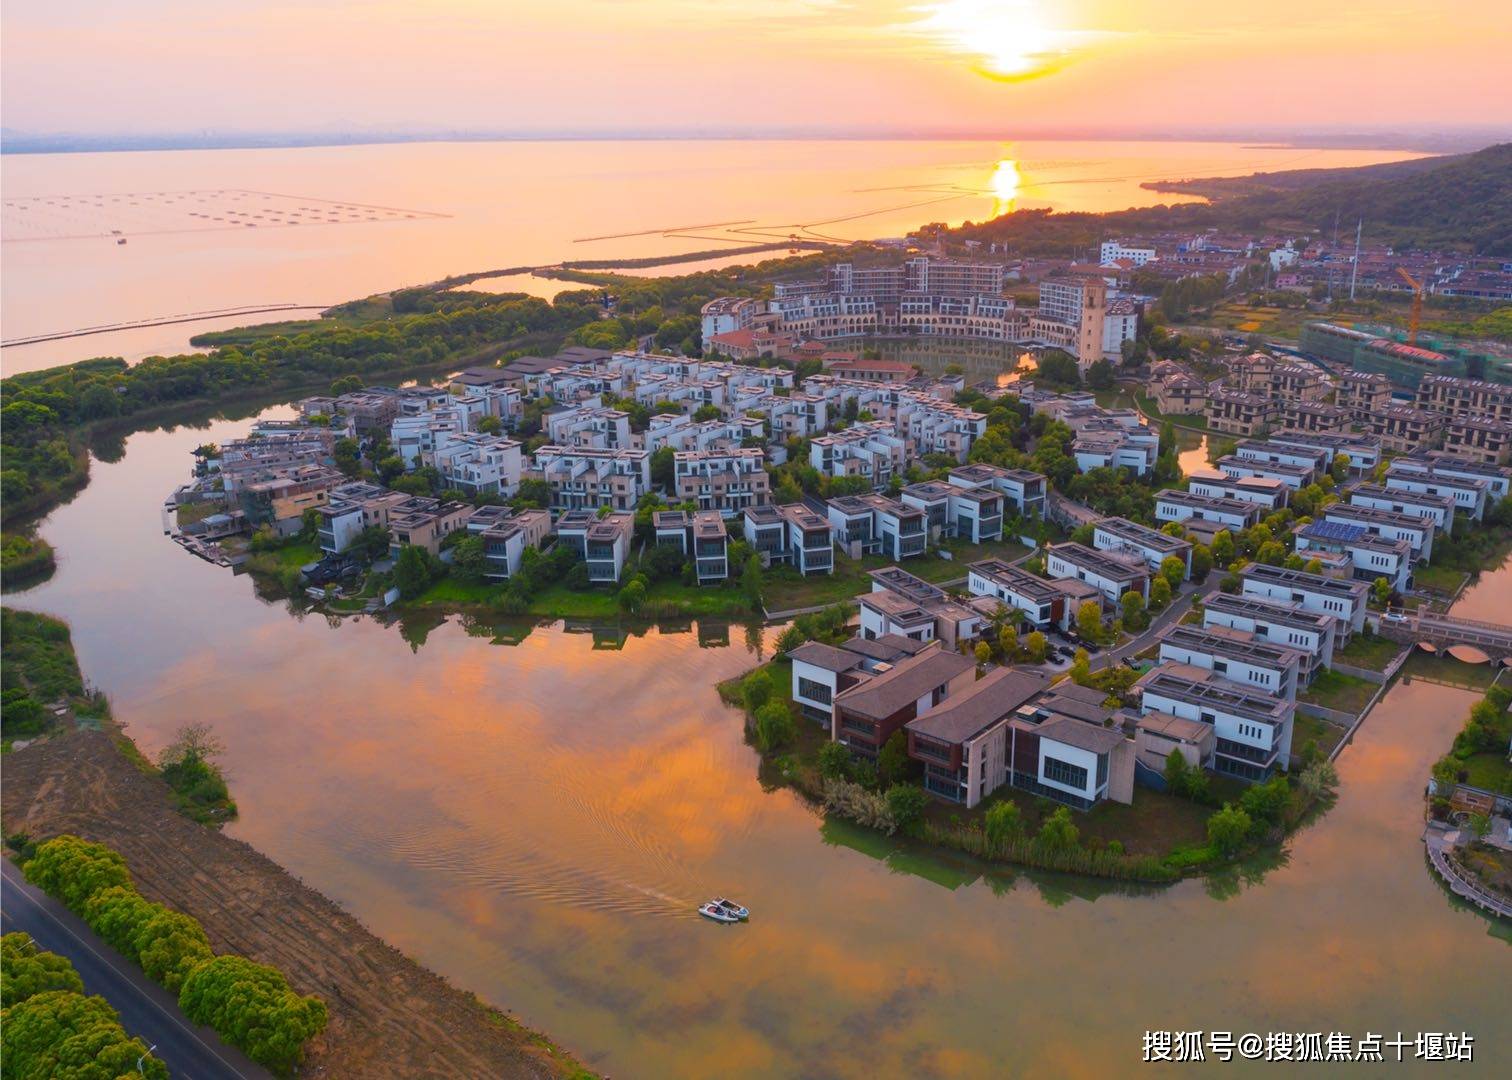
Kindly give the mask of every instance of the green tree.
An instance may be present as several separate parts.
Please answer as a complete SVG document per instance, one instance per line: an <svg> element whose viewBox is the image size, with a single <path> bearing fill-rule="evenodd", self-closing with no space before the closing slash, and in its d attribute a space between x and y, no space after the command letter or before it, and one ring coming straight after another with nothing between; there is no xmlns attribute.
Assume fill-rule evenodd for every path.
<svg viewBox="0 0 1512 1080"><path fill-rule="evenodd" d="M82 981L70 962L64 956L40 950L28 934L17 932L0 936L0 1006L7 1009L37 994L50 991L83 993Z"/></svg>
<svg viewBox="0 0 1512 1080"><path fill-rule="evenodd" d="M300 1060L304 1043L324 1029L328 1019L326 1005L316 997L295 994L280 971L238 956L222 955L199 966L188 978L179 996L179 1005L189 1020L208 1025L255 1061L277 1072L289 1071Z"/></svg>
<svg viewBox="0 0 1512 1080"><path fill-rule="evenodd" d="M1089 653L1083 648L1078 648L1075 652L1072 664L1069 670L1069 675L1072 681L1079 685L1090 685L1091 680L1090 661Z"/></svg>
<svg viewBox="0 0 1512 1080"><path fill-rule="evenodd" d="M478 420L475 426L476 431L483 434L498 436L504 432L503 423L500 417L492 415L485 415Z"/></svg>
<svg viewBox="0 0 1512 1080"><path fill-rule="evenodd" d="M424 592L434 580L435 572L433 565L434 559L425 548L412 544L405 544L400 548L393 570L394 581L404 599L412 599Z"/></svg>
<svg viewBox="0 0 1512 1080"><path fill-rule="evenodd" d="M1087 386L1095 390L1105 390L1112 389L1115 385L1115 373L1112 365L1106 358L1100 358L1089 365L1086 377Z"/></svg>
<svg viewBox="0 0 1512 1080"><path fill-rule="evenodd" d="M349 374L333 380L329 388L330 396L339 396L361 390L365 384L359 375Z"/></svg>
<svg viewBox="0 0 1512 1080"><path fill-rule="evenodd" d="M762 609L762 593L763 573L759 556L753 553L746 559L740 581L742 591L753 609Z"/></svg>
<svg viewBox="0 0 1512 1080"><path fill-rule="evenodd" d="M1120 605L1123 621L1126 627L1134 631L1142 630L1149 622L1144 599L1140 592L1131 590L1120 597Z"/></svg>
<svg viewBox="0 0 1512 1080"><path fill-rule="evenodd" d="M1192 558L1192 576L1194 581L1203 582L1214 566L1215 558L1211 549L1205 545L1197 544L1193 547Z"/></svg>
<svg viewBox="0 0 1512 1080"><path fill-rule="evenodd" d="M909 831L922 821L924 811L928 802L928 797L920 786L909 783L898 783L887 789L885 797L888 809L897 828L905 832Z"/></svg>
<svg viewBox="0 0 1512 1080"><path fill-rule="evenodd" d="M1089 600L1082 603L1078 610L1076 619L1078 634L1085 640L1096 643L1102 639L1103 631L1101 605L1096 600Z"/></svg>
<svg viewBox="0 0 1512 1080"><path fill-rule="evenodd" d="M1157 576L1151 581L1150 592L1149 611L1156 612L1163 610L1170 602L1172 598L1172 588L1164 576Z"/></svg>
<svg viewBox="0 0 1512 1080"><path fill-rule="evenodd" d="M775 648L778 654L786 654L804 644L808 639L802 630L795 624L791 624L780 633L775 643Z"/></svg>
<svg viewBox="0 0 1512 1080"><path fill-rule="evenodd" d="M193 918L146 899L131 888L116 886L101 892L91 899L84 914L86 920L104 940L138 963L149 978L176 994L194 969L212 958L212 951L203 927Z"/></svg>
<svg viewBox="0 0 1512 1080"><path fill-rule="evenodd" d="M692 413L692 420L696 423L702 423L719 419L722 415L721 411L718 406L711 404L706 404L701 406Z"/></svg>
<svg viewBox="0 0 1512 1080"><path fill-rule="evenodd" d="M1064 852L1074 849L1079 841L1079 831L1072 819L1070 810L1062 805L1043 821L1035 842L1044 849L1051 852Z"/></svg>
<svg viewBox="0 0 1512 1080"><path fill-rule="evenodd" d="M1232 855L1242 847L1250 834L1252 826L1251 818L1244 810L1226 803L1224 807L1210 815L1207 824L1207 833L1209 841L1225 855Z"/></svg>
<svg viewBox="0 0 1512 1080"><path fill-rule="evenodd" d="M1012 841L1019 839L1023 832L1022 817L1018 805L1010 800L1004 799L992 804L987 810L984 816L984 828L987 839L994 848L999 848Z"/></svg>
<svg viewBox="0 0 1512 1080"><path fill-rule="evenodd" d="M1392 589L1390 580L1383 576L1378 576L1371 585L1372 597L1377 605L1385 606L1390 596Z"/></svg>
<svg viewBox="0 0 1512 1080"><path fill-rule="evenodd" d="M1349 453L1339 452L1334 458L1331 464L1330 472L1336 483L1342 483L1348 478L1351 467L1351 459Z"/></svg>
<svg viewBox="0 0 1512 1080"><path fill-rule="evenodd" d="M974 647L973 654L978 665L985 665L992 660L992 647L984 640L979 640Z"/></svg>
<svg viewBox="0 0 1512 1080"><path fill-rule="evenodd" d="M102 998L57 989L36 994L5 1011L3 1037L6 1076L22 1080L41 1080L52 1077L70 1080L120 1080L127 1077L146 1077L152 1080L167 1080L168 1070L161 1060L149 1055L147 1044L126 1034L114 1009Z"/></svg>
<svg viewBox="0 0 1512 1080"><path fill-rule="evenodd" d="M640 575L636 575L626 582L620 589L617 595L618 606L623 610L632 614L639 612L644 605L647 597L647 586L645 578Z"/></svg>
<svg viewBox="0 0 1512 1080"><path fill-rule="evenodd" d="M1320 560L1315 557L1307 561L1303 568L1305 572L1313 574L1321 574L1323 571L1323 566Z"/></svg>
<svg viewBox="0 0 1512 1080"><path fill-rule="evenodd" d="M881 783L886 787L900 782L907 778L912 768L912 762L907 753L907 735L900 730L893 733L884 744L878 755L878 772Z"/></svg>
<svg viewBox="0 0 1512 1080"><path fill-rule="evenodd" d="M1190 769L1189 763L1179 750L1173 749L1167 756L1163 774L1169 790L1173 793L1178 794L1184 793L1187 775Z"/></svg>
<svg viewBox="0 0 1512 1080"><path fill-rule="evenodd" d="M1048 640L1042 632L1034 630L1025 638L1025 648L1031 662L1037 664L1045 662L1048 650Z"/></svg>
<svg viewBox="0 0 1512 1080"><path fill-rule="evenodd" d="M1159 573L1168 583L1173 591L1179 589L1187 574L1187 569L1184 560L1175 556L1166 556L1161 563Z"/></svg>
<svg viewBox="0 0 1512 1080"><path fill-rule="evenodd" d="M451 569L452 575L460 582L474 585L483 582L488 565L484 548L484 542L481 535L469 534L455 543L451 549L453 559Z"/></svg>
<svg viewBox="0 0 1512 1080"><path fill-rule="evenodd" d="M743 679L740 686L740 693L743 706L749 712L753 714L774 697L775 689L773 680L767 668L758 668Z"/></svg>
<svg viewBox="0 0 1512 1080"><path fill-rule="evenodd" d="M1018 652L1018 637L1017 630L1012 626L1004 626L998 633L998 649L1005 662L1011 662Z"/></svg>
<svg viewBox="0 0 1512 1080"><path fill-rule="evenodd" d="M652 484L671 494L675 488L675 450L670 446L662 446L651 455L650 470Z"/></svg>
<svg viewBox="0 0 1512 1080"><path fill-rule="evenodd" d="M1221 568L1227 568L1234 559L1236 552L1233 536L1229 530L1225 529L1215 534L1211 548L1211 556L1214 564Z"/></svg>
<svg viewBox="0 0 1512 1080"><path fill-rule="evenodd" d="M817 756L819 772L824 779L844 779L849 773L851 760L849 751L843 744L836 742L826 742L820 749Z"/></svg>
<svg viewBox="0 0 1512 1080"><path fill-rule="evenodd" d="M1277 566L1281 565L1287 555L1284 546L1278 541L1270 540L1260 545L1256 555L1256 561L1264 565Z"/></svg>
<svg viewBox="0 0 1512 1080"><path fill-rule="evenodd" d="M791 742L798 734L790 709L785 702L778 700L770 700L755 711L754 734L757 747L763 752L769 752Z"/></svg>

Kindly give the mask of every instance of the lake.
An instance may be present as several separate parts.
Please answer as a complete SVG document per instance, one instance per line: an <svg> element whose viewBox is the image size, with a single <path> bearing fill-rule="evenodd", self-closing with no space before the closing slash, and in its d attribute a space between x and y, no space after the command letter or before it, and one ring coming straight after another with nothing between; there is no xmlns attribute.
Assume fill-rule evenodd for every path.
<svg viewBox="0 0 1512 1080"><path fill-rule="evenodd" d="M710 250L803 237L844 241L901 235L926 223L980 220L1016 208L1097 211L1187 200L1139 187L1146 180L1369 164L1420 156L1398 151L1304 149L1195 142L996 141L698 141L427 143L285 149L176 151L0 156L4 339L11 340L176 316L190 321L3 348L0 360L9 373L103 355L142 356L183 351L194 332L308 315L314 311L204 318L202 313L279 305L323 306L456 273L580 259L626 258ZM561 284L528 277L481 285L553 296ZM657 269L666 274L769 257L781 252Z"/></svg>
<svg viewBox="0 0 1512 1080"><path fill-rule="evenodd" d="M850 826L831 825L789 790L764 788L737 712L720 704L712 684L759 662L768 632L718 624L651 627L350 621L338 625L257 599L249 581L186 555L160 531L161 498L184 478L193 446L244 432L242 420L131 436L120 460L94 463L91 486L42 525L61 562L54 580L7 601L68 618L86 675L111 695L117 717L151 754L185 722L208 721L225 741L228 778L242 814L230 830L345 906L401 950L540 1028L612 1076L1110 1076L1136 1069L1145 1030L1471 1032L1481 1072L1510 1068L1504 995L1512 971L1505 933L1451 900L1426 869L1420 842L1423 782L1477 696L1418 678L1395 686L1341 758L1338 805L1293 838L1280 859L1214 879L1155 890L983 865L968 859L936 857ZM693 916L694 901L720 891L753 908L749 925L724 929ZM1509 580L1506 569L1483 576L1481 590Z"/></svg>

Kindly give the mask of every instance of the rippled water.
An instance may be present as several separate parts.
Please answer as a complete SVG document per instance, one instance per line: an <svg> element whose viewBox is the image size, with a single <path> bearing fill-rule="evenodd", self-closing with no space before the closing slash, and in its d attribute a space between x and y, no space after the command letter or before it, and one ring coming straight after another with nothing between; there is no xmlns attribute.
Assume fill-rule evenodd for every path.
<svg viewBox="0 0 1512 1080"><path fill-rule="evenodd" d="M243 815L231 830L349 908L394 945L543 1029L613 1076L1108 1076L1134 1071L1146 1028L1321 1031L1464 1030L1476 1035L1480 1071L1509 1067L1504 1003L1512 955L1483 918L1453 903L1425 870L1420 842L1422 781L1475 698L1471 692L1417 680L1394 687L1341 760L1342 795L1336 807L1295 837L1282 858L1210 881L1152 890L988 867L969 859L940 858L843 824L828 824L788 790L765 790L737 714L719 703L712 684L757 662L761 634L718 624L670 628L353 621L337 626L256 599L248 581L188 556L161 535L157 505L188 464L190 447L243 429L245 422L131 437L123 460L95 466L93 484L43 528L63 560L55 580L14 600L70 618L83 663L145 750L157 750L180 724L205 719L225 738L231 783ZM753 909L749 925L724 929L695 918L692 903L720 891Z"/></svg>
<svg viewBox="0 0 1512 1080"><path fill-rule="evenodd" d="M0 156L4 192L3 317L5 340L166 316L271 304L326 305L464 272L550 263L680 254L805 237L839 241L903 235L927 222L981 220L1017 207L1096 211L1183 201L1186 197L1142 189L1140 183L1159 178L1247 174L1257 170L1360 165L1419 156L1398 151L1299 149L1202 142L642 141L514 142ZM183 350L193 333L227 326L224 320L129 330L9 348L0 356L8 372L29 370L101 355L142 356ZM233 218L229 209L255 210L267 206L373 205L373 214L340 212L355 223L272 227L269 219ZM159 205L188 191L209 193L199 219ZM998 164L1017 162L1017 188L1004 190ZM528 278L514 287L549 295L557 286ZM235 319L231 324L309 316L309 312ZM104 192L123 196L115 202L77 198ZM56 195L72 197L64 207L39 201Z"/></svg>

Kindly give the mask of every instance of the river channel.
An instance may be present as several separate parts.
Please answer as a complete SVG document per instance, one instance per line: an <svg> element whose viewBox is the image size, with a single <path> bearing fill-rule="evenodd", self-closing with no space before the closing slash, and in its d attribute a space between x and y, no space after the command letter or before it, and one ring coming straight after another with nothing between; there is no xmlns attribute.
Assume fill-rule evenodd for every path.
<svg viewBox="0 0 1512 1080"><path fill-rule="evenodd" d="M1426 870L1420 842L1422 784L1476 696L1420 677L1397 683L1341 758L1338 804L1294 837L1279 860L1217 879L1146 890L939 858L824 820L789 790L764 788L737 714L720 704L712 684L759 661L763 632L716 624L654 627L387 625L366 617L336 625L257 598L250 581L186 555L161 532L160 501L184 476L192 446L245 431L246 420L131 436L119 460L94 463L90 487L42 525L61 563L52 581L7 601L68 618L86 675L111 695L117 716L150 754L186 722L209 721L226 743L226 767L242 816L230 830L344 905L400 949L549 1033L602 1071L622 1076L1110 1076L1136 1069L1145 1030L1468 1032L1476 1037L1476 1072L1512 1067L1505 1007L1512 952L1484 918L1454 903ZM692 915L693 902L718 891L740 898L755 914L743 927L714 927ZM1464 602L1479 611L1512 586L1508 568L1485 575Z"/></svg>

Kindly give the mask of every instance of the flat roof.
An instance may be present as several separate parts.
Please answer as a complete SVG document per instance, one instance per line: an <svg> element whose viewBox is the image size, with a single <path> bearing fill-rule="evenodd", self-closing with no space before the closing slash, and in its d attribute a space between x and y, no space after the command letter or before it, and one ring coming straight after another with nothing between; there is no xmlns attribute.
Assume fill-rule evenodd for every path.
<svg viewBox="0 0 1512 1080"><path fill-rule="evenodd" d="M1136 723L1137 728L1175 741L1194 743L1201 743L1213 729L1199 721L1180 717L1158 710L1152 710L1137 718Z"/></svg>
<svg viewBox="0 0 1512 1080"><path fill-rule="evenodd" d="M1173 554L1192 549L1193 545L1184 539L1167 534L1121 517L1109 517L1096 522L1093 529L1106 532L1113 536L1147 547Z"/></svg>
<svg viewBox="0 0 1512 1080"><path fill-rule="evenodd" d="M1370 587L1364 582L1346 581L1336 578L1257 563L1250 563L1241 570L1241 578L1267 581L1307 591L1335 593L1345 593L1354 598L1364 597Z"/></svg>
<svg viewBox="0 0 1512 1080"><path fill-rule="evenodd" d="M1284 668L1302 660L1304 655L1301 651L1278 645L1261 638L1240 638L1232 631L1223 631L1191 625L1178 624L1166 630L1161 639L1161 645L1165 643L1264 666Z"/></svg>
<svg viewBox="0 0 1512 1080"><path fill-rule="evenodd" d="M1260 597L1214 592L1204 599L1205 610L1250 617L1259 620L1265 620L1285 626L1325 633L1333 623L1333 616L1310 611L1293 602L1283 602Z"/></svg>
<svg viewBox="0 0 1512 1080"><path fill-rule="evenodd" d="M999 559L988 559L967 565L968 572L973 572L1012 591L1042 602L1053 601L1056 597L1056 589L1050 581L1039 577L1020 567Z"/></svg>
<svg viewBox="0 0 1512 1080"><path fill-rule="evenodd" d="M1109 579L1118 580L1148 577L1148 568L1141 560L1138 565L1122 559L1111 553L1099 551L1075 542L1066 542L1048 547L1049 554L1055 555Z"/></svg>

